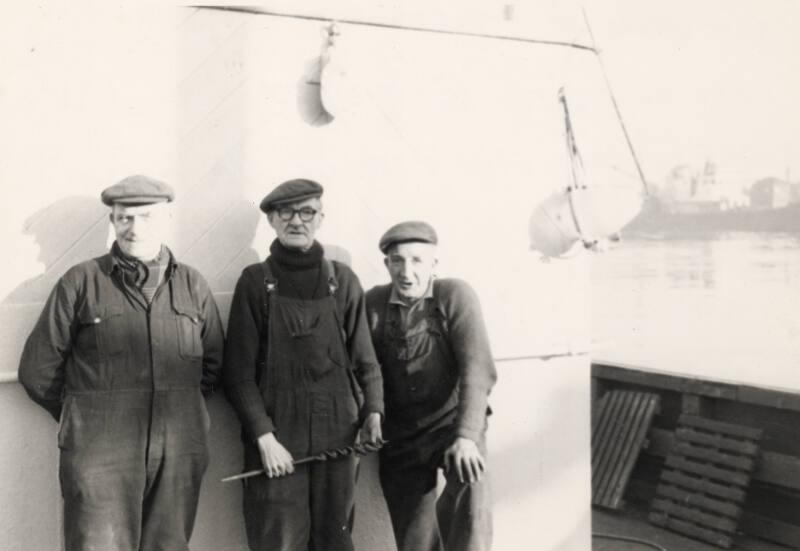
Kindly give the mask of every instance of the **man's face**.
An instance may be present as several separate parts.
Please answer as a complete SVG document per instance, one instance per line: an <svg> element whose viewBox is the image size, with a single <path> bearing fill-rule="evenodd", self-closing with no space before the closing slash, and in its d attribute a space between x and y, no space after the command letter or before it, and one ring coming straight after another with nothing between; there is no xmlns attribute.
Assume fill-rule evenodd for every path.
<svg viewBox="0 0 800 551"><path fill-rule="evenodd" d="M436 255L436 245L420 242L409 242L394 245L390 248L384 261L390 275L393 285L397 292L404 300L413 301L422 297L425 293L432 278L438 261Z"/></svg>
<svg viewBox="0 0 800 551"><path fill-rule="evenodd" d="M115 231L117 244L124 254L146 262L158 256L163 239L166 234L166 225L168 218L168 208L166 203L155 203L144 205L132 205L114 204L110 216Z"/></svg>
<svg viewBox="0 0 800 551"><path fill-rule="evenodd" d="M278 239L286 248L307 251L313 244L316 232L320 225L324 216L319 198L312 198L298 202L284 204L268 213L268 221L275 231Z"/></svg>

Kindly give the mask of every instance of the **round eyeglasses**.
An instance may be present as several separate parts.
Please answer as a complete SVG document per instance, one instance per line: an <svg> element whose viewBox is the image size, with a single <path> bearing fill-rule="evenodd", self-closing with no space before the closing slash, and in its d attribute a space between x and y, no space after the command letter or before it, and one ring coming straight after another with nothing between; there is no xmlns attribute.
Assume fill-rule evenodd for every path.
<svg viewBox="0 0 800 551"><path fill-rule="evenodd" d="M277 209L277 214L282 221L288 222L292 220L297 213L301 221L306 222L311 222L318 211L310 207L304 207L300 209L296 209L289 207L282 207Z"/></svg>

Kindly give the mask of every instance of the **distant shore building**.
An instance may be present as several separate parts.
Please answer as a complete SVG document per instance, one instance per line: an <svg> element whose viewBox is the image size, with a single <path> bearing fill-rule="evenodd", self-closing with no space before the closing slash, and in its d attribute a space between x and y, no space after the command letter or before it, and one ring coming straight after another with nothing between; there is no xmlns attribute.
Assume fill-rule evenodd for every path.
<svg viewBox="0 0 800 551"><path fill-rule="evenodd" d="M798 184L793 184L785 180L773 177L769 177L757 181L750 187L750 202L751 208L766 209L772 209L785 207L794 202L800 202L800 190L798 190Z"/></svg>
<svg viewBox="0 0 800 551"><path fill-rule="evenodd" d="M665 209L669 212L679 214L694 214L724 211L728 203L722 198L715 164L709 161L704 164L703 170L694 170L688 165L679 165L672 169L668 175L659 195Z"/></svg>

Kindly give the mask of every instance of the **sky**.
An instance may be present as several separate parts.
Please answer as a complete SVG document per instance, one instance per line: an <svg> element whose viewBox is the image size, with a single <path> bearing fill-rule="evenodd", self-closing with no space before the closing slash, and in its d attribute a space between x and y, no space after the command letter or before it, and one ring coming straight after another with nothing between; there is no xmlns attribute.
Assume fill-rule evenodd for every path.
<svg viewBox="0 0 800 551"><path fill-rule="evenodd" d="M800 2L784 0L751 1L677 0L662 2L635 0L595 0L585 5L595 38L628 129L648 179L658 183L674 165L687 164L700 168L708 160L717 163L719 176L727 186L739 187L765 176L787 177L800 182L800 117L797 102L800 97L800 32Z"/></svg>

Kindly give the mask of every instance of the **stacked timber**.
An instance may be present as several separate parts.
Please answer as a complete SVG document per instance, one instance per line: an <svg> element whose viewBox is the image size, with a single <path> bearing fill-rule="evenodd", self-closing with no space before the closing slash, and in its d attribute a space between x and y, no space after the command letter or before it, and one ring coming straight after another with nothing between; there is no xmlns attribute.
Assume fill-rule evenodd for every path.
<svg viewBox="0 0 800 551"><path fill-rule="evenodd" d="M673 447L666 459L659 484L656 489L656 496L651 505L650 521L659 526L725 548L731 548L743 511L743 507L758 453L762 430L682 414L679 420Z"/></svg>

